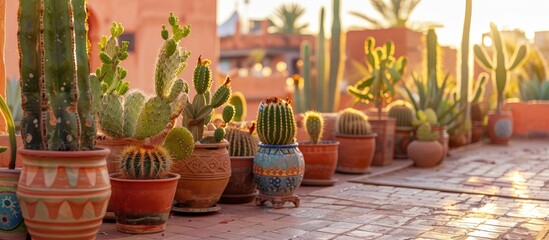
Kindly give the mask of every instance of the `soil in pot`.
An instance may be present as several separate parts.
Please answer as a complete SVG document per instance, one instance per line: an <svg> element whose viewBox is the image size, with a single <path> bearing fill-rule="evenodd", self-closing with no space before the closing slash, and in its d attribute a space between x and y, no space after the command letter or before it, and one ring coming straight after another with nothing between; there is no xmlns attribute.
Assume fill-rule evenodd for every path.
<svg viewBox="0 0 549 240"><path fill-rule="evenodd" d="M367 173L374 157L376 142L376 138L377 134L371 134L362 136L341 134L336 134L336 138L340 143L338 151L338 161L336 169L338 172L349 173Z"/></svg>
<svg viewBox="0 0 549 240"><path fill-rule="evenodd" d="M323 186L327 186L335 184L338 180L333 178L337 165L338 157L338 150L339 142L335 141L322 141L317 144L313 144L310 142L300 142L298 146L304 157L305 165L305 171L302 185Z"/></svg>

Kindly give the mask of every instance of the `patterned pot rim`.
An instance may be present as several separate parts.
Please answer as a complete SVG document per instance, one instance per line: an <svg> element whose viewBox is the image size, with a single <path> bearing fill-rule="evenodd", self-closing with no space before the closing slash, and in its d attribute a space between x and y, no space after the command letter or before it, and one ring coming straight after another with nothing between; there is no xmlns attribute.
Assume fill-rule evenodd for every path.
<svg viewBox="0 0 549 240"><path fill-rule="evenodd" d="M298 146L298 143L296 142L290 144L282 145L278 145L264 144L260 142L259 145L259 147L264 148L271 148L275 149L282 148L294 148Z"/></svg>
<svg viewBox="0 0 549 240"><path fill-rule="evenodd" d="M87 151L61 151L39 150L35 150L20 148L18 149L18 153L25 156L38 157L54 158L58 157L63 158L73 158L77 159L86 158L101 157L105 157L109 155L111 149L97 147L93 150Z"/></svg>

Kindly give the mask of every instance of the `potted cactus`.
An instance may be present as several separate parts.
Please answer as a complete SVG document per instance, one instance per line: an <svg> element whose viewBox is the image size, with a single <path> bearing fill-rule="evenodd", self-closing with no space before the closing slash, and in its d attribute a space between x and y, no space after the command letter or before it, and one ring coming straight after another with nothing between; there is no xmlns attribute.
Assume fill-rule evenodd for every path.
<svg viewBox="0 0 549 240"><path fill-rule="evenodd" d="M253 201L257 194L256 185L253 176L253 160L258 148L259 141L252 135L255 130L255 122L251 122L251 126L230 126L226 128L226 133L225 138L229 143L229 153L231 164L231 176L227 185L221 197L220 202L225 203L247 203Z"/></svg>
<svg viewBox="0 0 549 240"><path fill-rule="evenodd" d="M226 124L234 118L235 108L231 105L225 106L222 116L224 122L211 132L205 131L212 126L211 121L214 110L227 103L231 95L230 76L226 78L222 85L211 95L212 79L212 73L210 69L211 61L200 57L194 70L193 83L196 94L191 102L187 102L184 109L182 123L192 134L197 144L195 144L193 153L185 159L176 158L173 168L175 172L181 175L175 197L177 203L172 210L184 213L211 212L221 210L216 204L228 183L231 173L231 168L228 148L229 144L224 138Z"/></svg>
<svg viewBox="0 0 549 240"><path fill-rule="evenodd" d="M299 148L304 157L305 163L305 169L304 178L302 184L305 185L315 185L319 186L332 185L338 180L333 178L336 169L338 158L338 150L339 142L335 141L321 141L324 127L324 119L322 115L315 111L309 111L305 113L304 124L306 130L310 138L310 142L299 142Z"/></svg>
<svg viewBox="0 0 549 240"><path fill-rule="evenodd" d="M394 146L394 157L400 159L404 159L408 158L407 153L407 148L412 139L414 128L412 124L414 118L414 112L406 102L402 101L397 101L392 104L389 109L388 114L389 117L396 119L396 126Z"/></svg>
<svg viewBox="0 0 549 240"><path fill-rule="evenodd" d="M491 23L490 25L493 44L492 58L489 58L486 50L478 45L474 45L475 58L481 67L492 73L491 77L497 91L497 104L496 111L488 113L488 123L487 130L488 136L493 143L504 144L508 143L513 133L513 122L512 113L509 111L503 111L502 107L504 95L510 75L511 71L522 65L525 61L528 50L526 44L516 48L515 52L512 57L508 57L503 42L501 35L495 24Z"/></svg>
<svg viewBox="0 0 549 240"><path fill-rule="evenodd" d="M413 161L415 166L420 167L433 167L439 164L443 158L444 154L444 150L442 145L437 141L439 134L431 129L431 124L426 122L422 122L419 126L417 130L416 136L416 140L410 143L408 147L408 154L409 158Z"/></svg>
<svg viewBox="0 0 549 240"><path fill-rule="evenodd" d="M103 135L97 139L98 146L107 147L112 151L107 160L109 172L114 174L119 169L117 160L123 148L129 145L156 144L161 144L166 134L175 125L175 120L183 110L187 100L188 84L183 80L176 77L186 68L186 61L191 52L178 48L178 43L190 34L190 25L179 25L177 17L171 12L168 19L171 27L171 37L165 26L162 26L161 35L165 42L159 52L156 65L154 82L155 86L155 95L149 96L139 91L129 91L128 82L124 81L127 72L120 64L128 55L127 51L128 43L123 41L121 45L115 40L124 32L123 25L113 22L111 29L111 35L108 39L104 36L99 45L101 51L99 55L103 65L90 77L95 101L94 110L98 119L99 130Z"/></svg>
<svg viewBox="0 0 549 240"><path fill-rule="evenodd" d="M90 90L88 49L86 0L63 1L39 0L20 1L18 16L19 22L18 38L20 58L20 72L23 116L21 133L25 147L18 150L22 157L23 166L17 189L17 195L25 221L33 224L26 227L34 239L61 239L69 236L75 239L95 239L103 218L111 193L111 188L106 165L106 160L109 150L94 147L96 132Z"/></svg>
<svg viewBox="0 0 549 240"><path fill-rule="evenodd" d="M245 122L247 114L247 104L245 96L240 92L233 92L231 97L229 100L229 104L233 105L235 108L235 115L233 119L233 122Z"/></svg>
<svg viewBox="0 0 549 240"><path fill-rule="evenodd" d="M254 158L254 167L253 171L255 180L260 193L256 199L256 205L261 205L266 202L271 202L274 208L282 208L285 202L291 202L297 207L299 207L300 200L298 196L294 194L296 189L299 187L303 179L304 171L304 162L303 155L300 151L295 140L296 132L296 124L292 107L291 106L289 100L283 100L278 97L272 97L262 101L259 105L257 120L257 132L261 141L259 148Z"/></svg>
<svg viewBox="0 0 549 240"><path fill-rule="evenodd" d="M385 105L391 100L395 93L395 86L403 76L407 61L405 57L399 57L397 60L394 56L395 48L393 42L389 41L382 47L375 47L375 38L369 37L365 44L366 59L370 74L352 86L347 86L347 92L358 102L368 103L373 102L377 110L376 118L369 120L372 125L372 131L377 133L376 143L376 151L372 165L377 166L381 166L390 165L393 161L395 133L396 122L394 118L383 117L382 113Z"/></svg>
<svg viewBox="0 0 549 240"><path fill-rule="evenodd" d="M339 112L337 123L337 127L336 140L340 142L340 146L338 152L338 161L336 170L339 172L348 173L367 173L374 157L377 133L372 133L371 127L368 121L368 117L362 112L351 108L347 108Z"/></svg>
<svg viewBox="0 0 549 240"><path fill-rule="evenodd" d="M184 128L174 128L167 134L165 146L155 145L129 146L124 149L119 159L119 172L110 175L112 187L112 194L111 201L115 202L113 207L118 231L129 233L149 233L160 232L164 230L169 217L178 181L180 177L177 173L170 173L173 161L172 155L182 158L189 156L192 152L194 141L190 132ZM167 150L174 146L173 142L178 142L176 149Z"/></svg>

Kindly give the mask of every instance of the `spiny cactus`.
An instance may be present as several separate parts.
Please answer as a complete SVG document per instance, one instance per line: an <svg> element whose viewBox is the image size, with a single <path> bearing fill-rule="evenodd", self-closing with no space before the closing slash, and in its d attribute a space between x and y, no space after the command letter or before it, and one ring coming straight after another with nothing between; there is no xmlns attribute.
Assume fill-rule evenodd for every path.
<svg viewBox="0 0 549 240"><path fill-rule="evenodd" d="M495 24L491 22L490 26L491 30L491 35L494 48L492 58L489 58L486 50L478 45L474 45L474 51L476 59L480 66L486 70L492 72L492 79L495 83L497 92L497 112L500 113L502 109L503 99L504 95L503 95L510 77L510 72L524 63L528 52L527 45L522 45L518 47L512 57L508 57L502 39L501 35Z"/></svg>
<svg viewBox="0 0 549 240"><path fill-rule="evenodd" d="M92 99L90 92L87 23L86 0L63 1L43 0L20 1L18 17L19 23L18 37L20 58L22 102L23 113L22 126L22 135L26 149L64 151L90 150L94 149L96 129L94 115L91 109Z"/></svg>
<svg viewBox="0 0 549 240"><path fill-rule="evenodd" d="M304 123L308 134L312 143L314 144L318 144L322 136L323 132L324 124L324 120L323 116L319 113L315 111L309 111L305 113Z"/></svg>
<svg viewBox="0 0 549 240"><path fill-rule="evenodd" d="M287 145L295 142L296 130L296 124L292 108L289 100L284 100L278 97L272 97L262 101L259 105L257 120L257 131L261 141L263 144L276 145Z"/></svg>
<svg viewBox="0 0 549 240"><path fill-rule="evenodd" d="M192 135L186 128L181 127L177 127L170 130L165 139L163 145L164 149L165 147L173 158L178 160L185 159L193 153L194 147L195 142Z"/></svg>
<svg viewBox="0 0 549 240"><path fill-rule="evenodd" d="M203 142L202 138L204 130L204 125L209 124L214 109L220 107L228 101L231 95L231 90L230 85L231 79L227 76L224 82L216 91L212 97L210 91L212 83L212 74L209 66L212 62L207 59L203 59L199 56L195 70L194 69L193 80L194 86L197 93L190 104L188 101L183 114L183 126L190 130L195 140Z"/></svg>
<svg viewBox="0 0 549 240"><path fill-rule="evenodd" d="M388 116L396 119L396 126L401 127L411 127L413 122L414 118L413 110L405 104L396 104L392 106L391 106L388 113Z"/></svg>
<svg viewBox="0 0 549 240"><path fill-rule="evenodd" d="M251 123L253 124L248 128L244 127L235 127L231 126L226 128L226 132L225 139L230 143L229 148L229 155L237 157L249 156L253 156L257 151L258 147L258 143L252 135L255 129L255 123Z"/></svg>
<svg viewBox="0 0 549 240"><path fill-rule="evenodd" d="M124 32L121 24L113 24L111 28L111 38L103 37L100 45L100 56L103 66L91 77L94 88L95 95L101 99L97 109L97 113L101 130L107 135L114 138L128 138L143 139L155 136L162 132L170 123L174 122L182 111L187 101L188 85L185 81L177 77L187 65L186 61L191 52L178 48L178 42L190 34L190 25L179 25L177 16L170 12L169 21L172 33L171 37L166 27L162 25L161 36L165 41L160 50L155 69L155 90L156 96L147 97L139 91L133 91L126 95L128 88L127 83L122 81L126 74L125 70L118 64L127 57L127 43L123 42L120 47L115 38Z"/></svg>
<svg viewBox="0 0 549 240"><path fill-rule="evenodd" d="M233 119L233 121L238 122L245 121L247 113L247 103L244 95L240 92L233 92L231 97L229 101L229 103L235 107L235 115Z"/></svg>
<svg viewBox="0 0 549 240"><path fill-rule="evenodd" d="M169 174L172 164L172 160L167 150L160 146L129 146L122 151L119 162L119 172L121 173L123 178L132 179L160 179L165 177Z"/></svg>
<svg viewBox="0 0 549 240"><path fill-rule="evenodd" d="M417 130L417 139L420 141L433 141L437 140L438 136L438 133L432 131L431 126L429 123L423 122L425 123L420 124Z"/></svg>
<svg viewBox="0 0 549 240"><path fill-rule="evenodd" d="M337 131L339 134L360 135L365 135L371 133L371 127L368 121L368 117L363 112L350 108L348 108L343 110L338 114L337 123L336 122L337 127Z"/></svg>

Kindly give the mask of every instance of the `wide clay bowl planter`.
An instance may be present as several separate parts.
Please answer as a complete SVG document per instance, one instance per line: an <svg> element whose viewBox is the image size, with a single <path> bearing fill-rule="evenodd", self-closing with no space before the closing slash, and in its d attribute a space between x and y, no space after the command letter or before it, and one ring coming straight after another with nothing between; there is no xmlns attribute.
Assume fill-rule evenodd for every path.
<svg viewBox="0 0 549 240"><path fill-rule="evenodd" d="M397 126L395 131L394 154L394 158L399 159L407 159L408 157L407 152L407 148L409 144L412 140L414 129L413 127L407 127Z"/></svg>
<svg viewBox="0 0 549 240"><path fill-rule="evenodd" d="M231 165L231 176L227 185L220 199L220 202L223 203L235 204L246 203L253 201L256 195L256 186L253 175L253 162L254 156L249 156L245 157L230 157Z"/></svg>
<svg viewBox="0 0 549 240"><path fill-rule="evenodd" d="M258 151L255 156L253 169L254 177L258 188L261 195L272 196L291 196L300 185L303 179L305 169L305 165L303 155L298 148L296 143L285 145L275 145L261 144L260 142Z"/></svg>
<svg viewBox="0 0 549 240"><path fill-rule="evenodd" d="M19 203L16 196L17 185L21 174L21 169L0 169L0 200L3 202L0 205L0 217L2 215L0 227L0 239L25 239L27 234L27 230L23 220L23 218Z"/></svg>
<svg viewBox="0 0 549 240"><path fill-rule="evenodd" d="M408 149L408 154L409 158L413 161L415 166L419 167L423 167L427 168L436 166L441 163L440 159L443 159L443 152L444 150L442 145L437 141L420 141L416 140L409 144Z"/></svg>
<svg viewBox="0 0 549 240"><path fill-rule="evenodd" d="M110 174L112 189L112 195L111 200L116 221L118 231L135 234L139 234L152 233L164 231L170 214L177 185L180 175L171 173L164 179L139 180L133 179L126 179L120 178L120 173Z"/></svg>
<svg viewBox="0 0 549 240"><path fill-rule="evenodd" d="M18 150L23 158L23 167L18 184L17 195L25 221L28 230L34 240L45 239L95 239L104 216L111 193L111 187L105 158L109 155L109 149L98 149L90 151L43 151L22 149Z"/></svg>
<svg viewBox="0 0 549 240"><path fill-rule="evenodd" d="M511 138L513 133L513 119L511 111L503 111L499 114L492 112L488 114L488 121L487 132L488 136L493 143L502 144L507 144Z"/></svg>
<svg viewBox="0 0 549 240"><path fill-rule="evenodd" d="M217 202L220 198L229 181L231 174L231 164L227 148L230 143L226 142L211 144L196 144L193 153L187 159L175 159L172 168L173 172L181 175L175 196L177 203L177 211L182 212L204 212L219 210L218 208L214 208Z"/></svg>
<svg viewBox="0 0 549 240"><path fill-rule="evenodd" d="M340 143L338 151L338 161L336 170L339 172L348 173L354 173L358 174L363 173L367 173L371 164L372 163L376 147L376 138L377 134L372 133L367 135L355 135L337 134L336 138Z"/></svg>
<svg viewBox="0 0 549 240"><path fill-rule="evenodd" d="M305 164L305 171L302 185L309 185L320 186L333 185L337 180L332 178L336 169L338 158L338 150L339 142L333 141L322 141L317 144L313 144L310 142L299 143L299 150L303 153Z"/></svg>

